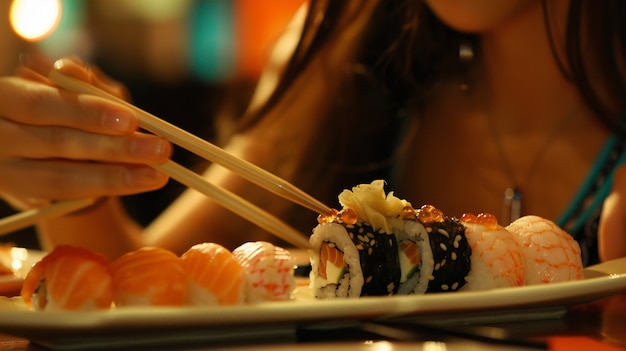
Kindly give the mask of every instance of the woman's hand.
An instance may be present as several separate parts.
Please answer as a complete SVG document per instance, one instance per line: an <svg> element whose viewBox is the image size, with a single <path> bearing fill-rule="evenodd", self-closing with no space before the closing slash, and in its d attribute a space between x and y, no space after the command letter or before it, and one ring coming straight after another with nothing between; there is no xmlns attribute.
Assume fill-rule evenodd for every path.
<svg viewBox="0 0 626 351"><path fill-rule="evenodd" d="M164 185L168 178L147 165L165 162L171 154L171 145L160 137L137 132L138 121L133 112L122 106L98 97L73 93L56 88L47 78L47 72L53 68L52 64L38 58L31 58L28 63L19 68L15 76L0 78L0 196L19 209L40 206L55 200L130 194L156 189ZM127 98L126 88L108 78L98 70L87 66L77 59L64 59L54 63L54 68L94 85L120 98Z"/></svg>
<svg viewBox="0 0 626 351"><path fill-rule="evenodd" d="M598 231L598 239L600 259L604 261L610 260L626 256L626 164L615 171L612 190L610 194L606 199L604 203Z"/></svg>

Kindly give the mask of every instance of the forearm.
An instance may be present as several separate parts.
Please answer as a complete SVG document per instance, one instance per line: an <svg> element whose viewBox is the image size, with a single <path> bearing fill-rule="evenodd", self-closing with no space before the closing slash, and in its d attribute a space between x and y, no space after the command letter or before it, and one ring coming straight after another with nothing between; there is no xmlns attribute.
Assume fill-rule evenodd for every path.
<svg viewBox="0 0 626 351"><path fill-rule="evenodd" d="M38 225L38 233L41 246L45 250L49 250L55 246L65 244L83 246L103 254L111 260L127 252L143 246L141 239L141 228L129 218L118 198L107 198L105 202L79 212L65 216L44 221Z"/></svg>

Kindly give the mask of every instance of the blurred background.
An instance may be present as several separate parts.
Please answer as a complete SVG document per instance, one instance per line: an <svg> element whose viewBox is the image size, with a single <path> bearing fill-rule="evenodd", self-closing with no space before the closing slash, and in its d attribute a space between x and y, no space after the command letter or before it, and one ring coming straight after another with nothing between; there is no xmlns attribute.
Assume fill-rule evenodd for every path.
<svg viewBox="0 0 626 351"><path fill-rule="evenodd" d="M267 61L269 50L296 11L307 0L17 0L0 0L0 45L0 75L10 75L18 65L20 54L36 50L52 60L68 56L77 56L100 67L105 73L123 83L129 88L134 104L209 141L215 140L214 118L224 111L235 116L243 112L260 74ZM147 224L185 188L171 180L166 187L158 191L123 198L128 210L139 223ZM27 228L0 238L0 242L10 242L22 247L39 248L33 228ZM199 167L202 162L199 158L177 147L172 158L190 168ZM15 212L0 200L0 218Z"/></svg>

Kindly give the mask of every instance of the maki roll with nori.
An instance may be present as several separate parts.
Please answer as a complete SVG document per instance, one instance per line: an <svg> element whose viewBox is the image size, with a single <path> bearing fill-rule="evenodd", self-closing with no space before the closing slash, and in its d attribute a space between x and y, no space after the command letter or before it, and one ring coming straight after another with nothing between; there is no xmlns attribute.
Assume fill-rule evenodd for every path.
<svg viewBox="0 0 626 351"><path fill-rule="evenodd" d="M432 274L431 274L426 292L443 292L456 291L463 287L466 283L465 279L469 274L471 267L471 248L465 235L465 227L455 218L446 217L438 210L432 206L426 205L417 211L417 218L425 227L428 235L433 258Z"/></svg>
<svg viewBox="0 0 626 351"><path fill-rule="evenodd" d="M311 258L312 270L310 276L311 286L316 297L322 298L401 294L419 294L427 292L450 291L458 290L464 283L464 278L470 270L469 259L471 252L463 233L464 228L458 221L444 217L440 211L431 206L425 206L416 211L410 203L384 191L384 181L378 180L368 184L362 184L341 193L338 198L343 210L321 217L311 236Z"/></svg>
<svg viewBox="0 0 626 351"><path fill-rule="evenodd" d="M316 248L312 264L312 272L311 280L318 288L315 292L317 297L348 297L390 295L397 292L400 276L398 268L398 255L397 242L393 235L375 231L371 226L363 222L351 224L328 223L317 227L310 243Z"/></svg>

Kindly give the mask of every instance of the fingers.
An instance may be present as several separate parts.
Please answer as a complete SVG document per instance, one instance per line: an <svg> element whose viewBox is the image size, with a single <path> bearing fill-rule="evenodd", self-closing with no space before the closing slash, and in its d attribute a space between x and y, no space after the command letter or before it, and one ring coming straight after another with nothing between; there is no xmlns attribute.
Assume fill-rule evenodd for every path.
<svg viewBox="0 0 626 351"><path fill-rule="evenodd" d="M58 158L95 161L151 164L164 162L171 156L172 150L171 144L163 138L152 135L137 133L130 136L117 136L97 135L76 129L63 127L45 127L31 126L14 123L0 118L0 133L3 137L0 141L0 159L19 158L37 159Z"/></svg>
<svg viewBox="0 0 626 351"><path fill-rule="evenodd" d="M49 80L47 77L48 73L53 66L52 62L36 50L32 50L30 51L21 53L19 59L21 64L16 71L16 75L26 79L43 83L50 84Z"/></svg>
<svg viewBox="0 0 626 351"><path fill-rule="evenodd" d="M172 148L169 142L160 137L137 132L139 122L133 111L116 103L98 97L70 92L54 87L47 77L54 65L40 57L30 57L14 77L0 77L0 192L3 198L17 204L30 204L33 199L56 200L132 194L156 189L164 185L167 180L166 176L145 165L165 162L171 154ZM116 96L126 98L128 94L122 85L110 79L97 69L86 66L79 59L65 59L57 63L58 68L73 76L86 81Z"/></svg>
<svg viewBox="0 0 626 351"><path fill-rule="evenodd" d="M0 187L7 197L25 199L48 199L61 200L103 196L126 195L157 189L166 184L168 177L147 166L135 165L76 162L64 160L57 160L37 161L21 159L17 159L10 163L0 163ZM20 189L19 194L11 189Z"/></svg>
<svg viewBox="0 0 626 351"><path fill-rule="evenodd" d="M62 91L50 86L13 77L0 78L0 116L22 124L41 126L64 126L103 134L116 135L133 133L137 128L139 123L136 115L129 109L104 99L88 95L75 94L70 92Z"/></svg>
<svg viewBox="0 0 626 351"><path fill-rule="evenodd" d="M66 58L58 60L54 64L54 69L55 69L64 74L69 75L89 83L94 86L122 99L127 100L129 99L130 95L125 86L107 76L97 67L87 65L79 59L75 58Z"/></svg>

